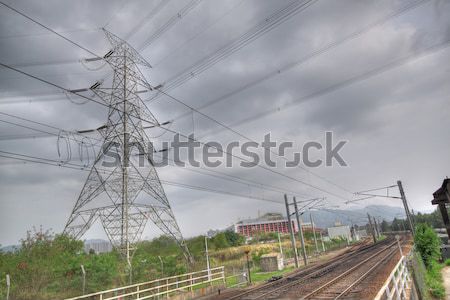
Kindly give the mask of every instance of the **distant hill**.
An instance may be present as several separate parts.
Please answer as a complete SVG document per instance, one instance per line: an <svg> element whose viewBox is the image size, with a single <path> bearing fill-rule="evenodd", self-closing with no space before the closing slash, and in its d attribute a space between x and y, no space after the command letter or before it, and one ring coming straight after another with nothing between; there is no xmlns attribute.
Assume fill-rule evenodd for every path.
<svg viewBox="0 0 450 300"><path fill-rule="evenodd" d="M346 210L340 210L334 209L314 211L312 213L315 224L319 227L325 228L332 226L337 222L347 225L355 224L360 225L366 224L368 222L367 213L379 220L391 221L395 218L404 218L404 209L400 207L394 207L382 205L372 205L360 209ZM304 222L309 222L309 213L308 212L303 215Z"/></svg>
<svg viewBox="0 0 450 300"><path fill-rule="evenodd" d="M95 251L97 253L101 253L108 252L112 251L112 246L110 242L102 239L90 239L84 241L84 248L85 252L89 252L91 250Z"/></svg>
<svg viewBox="0 0 450 300"><path fill-rule="evenodd" d="M110 242L102 239L87 239L89 240L84 240L84 248L85 252L89 252L92 248L96 253L110 252L112 250L112 246ZM9 245L0 248L0 251L6 253L10 252L14 252L20 249L22 247L19 245Z"/></svg>
<svg viewBox="0 0 450 300"><path fill-rule="evenodd" d="M1 248L0 247L0 251L6 253L10 252L14 252L20 249L21 246L19 245L8 245L10 246L5 246Z"/></svg>

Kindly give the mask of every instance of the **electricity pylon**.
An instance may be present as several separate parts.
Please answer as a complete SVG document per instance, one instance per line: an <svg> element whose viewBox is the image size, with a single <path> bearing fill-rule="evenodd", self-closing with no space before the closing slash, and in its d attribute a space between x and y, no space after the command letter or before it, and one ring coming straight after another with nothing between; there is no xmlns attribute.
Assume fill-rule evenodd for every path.
<svg viewBox="0 0 450 300"><path fill-rule="evenodd" d="M86 181L65 227L64 232L79 239L96 220L100 220L112 244L129 262L135 248L133 246L140 238L148 218L166 234L176 239L187 260L192 263L191 256L180 231L150 155L155 150L144 130L144 126L159 126L158 122L143 102L138 94L153 90L137 66L152 67L143 57L126 42L104 29L112 48L103 58L93 58L86 61L103 60L113 69L112 87L103 87L103 82L97 82L88 89L82 89L71 92L80 93L90 90L109 107L107 124L97 129L104 139L102 150L98 154Z"/></svg>

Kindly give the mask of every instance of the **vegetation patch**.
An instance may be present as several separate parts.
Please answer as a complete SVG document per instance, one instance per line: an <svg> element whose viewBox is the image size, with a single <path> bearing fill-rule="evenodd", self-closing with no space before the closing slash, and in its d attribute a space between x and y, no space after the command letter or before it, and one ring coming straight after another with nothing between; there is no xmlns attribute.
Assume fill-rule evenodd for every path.
<svg viewBox="0 0 450 300"><path fill-rule="evenodd" d="M415 243L415 247L420 254L421 258L424 263L426 268L425 281L431 295L442 300L445 296L445 289L443 285L443 280L441 270L443 266L438 263L440 256L440 242L439 238L432 228L428 225L423 223L416 226Z"/></svg>

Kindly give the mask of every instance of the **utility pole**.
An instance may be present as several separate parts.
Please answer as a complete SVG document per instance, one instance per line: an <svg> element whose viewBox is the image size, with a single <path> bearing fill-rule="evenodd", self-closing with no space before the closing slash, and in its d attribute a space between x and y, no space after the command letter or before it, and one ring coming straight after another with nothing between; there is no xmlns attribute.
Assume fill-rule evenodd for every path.
<svg viewBox="0 0 450 300"><path fill-rule="evenodd" d="M313 234L316 250L317 253L319 253L318 243L317 240L315 231L315 227L312 214L310 211L310 220L312 228Z"/></svg>
<svg viewBox="0 0 450 300"><path fill-rule="evenodd" d="M369 222L369 226L371 233L372 234L374 243L376 243L376 239L377 241L374 229L372 225L371 217L369 213L367 213L368 218Z"/></svg>
<svg viewBox="0 0 450 300"><path fill-rule="evenodd" d="M293 227L292 225L290 213L288 199L286 194L284 195L286 210L288 222L288 225L291 241L294 254L294 259L295 267L298 268L299 266L298 260L298 256L295 239Z"/></svg>
<svg viewBox="0 0 450 300"><path fill-rule="evenodd" d="M322 247L323 252L325 252L326 251L323 239L322 232L320 232L320 236Z"/></svg>
<svg viewBox="0 0 450 300"><path fill-rule="evenodd" d="M299 214L298 207L296 199L296 197L293 198L294 202L294 205L296 217L299 232L300 242L301 240L302 254L305 267L307 264L308 266L307 256L305 246L305 244L303 232L303 226L301 218Z"/></svg>
<svg viewBox="0 0 450 300"><path fill-rule="evenodd" d="M397 183L400 193L403 204L408 221L411 232L413 236L415 235L414 228L411 216L406 198L402 184L403 183L399 180L398 179Z"/></svg>
<svg viewBox="0 0 450 300"><path fill-rule="evenodd" d="M205 249L206 257L207 267L208 279L210 282L211 278L210 265L208 249L207 236L205 236Z"/></svg>
<svg viewBox="0 0 450 300"><path fill-rule="evenodd" d="M376 220L375 217L372 217L374 225L374 227L377 238L381 237L380 236L378 225Z"/></svg>
<svg viewBox="0 0 450 300"><path fill-rule="evenodd" d="M281 241L280 234L281 233L277 232L278 233L278 237L279 249L281 257L283 258L283 253Z"/></svg>

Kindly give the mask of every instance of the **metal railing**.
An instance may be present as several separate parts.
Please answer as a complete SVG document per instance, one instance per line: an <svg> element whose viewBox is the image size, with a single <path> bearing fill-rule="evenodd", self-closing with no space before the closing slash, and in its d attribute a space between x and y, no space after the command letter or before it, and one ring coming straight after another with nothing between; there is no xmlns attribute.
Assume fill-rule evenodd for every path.
<svg viewBox="0 0 450 300"><path fill-rule="evenodd" d="M168 296L181 292L192 292L196 287L211 285L218 282L225 284L225 277L224 266L208 269L207 270L203 270L154 280L116 288L66 299L64 300L133 300L150 299L162 296Z"/></svg>
<svg viewBox="0 0 450 300"><path fill-rule="evenodd" d="M374 299L377 300L388 299L386 300L397 299L407 299L407 290L410 282L410 278L407 266L407 261L405 257L406 256L402 256L397 264Z"/></svg>

